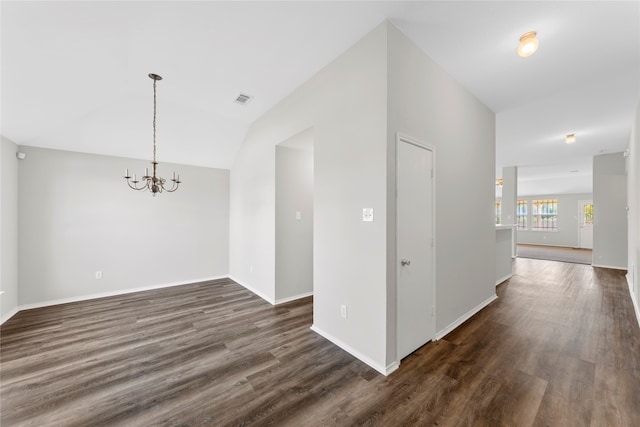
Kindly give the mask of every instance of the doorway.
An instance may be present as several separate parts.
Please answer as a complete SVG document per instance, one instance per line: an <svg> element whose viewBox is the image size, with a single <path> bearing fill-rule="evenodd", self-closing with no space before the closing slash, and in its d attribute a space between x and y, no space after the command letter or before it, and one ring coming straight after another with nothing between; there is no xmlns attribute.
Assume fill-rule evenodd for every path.
<svg viewBox="0 0 640 427"><path fill-rule="evenodd" d="M593 202L592 200L579 200L579 247L583 249L593 249L593 221L594 217Z"/></svg>
<svg viewBox="0 0 640 427"><path fill-rule="evenodd" d="M435 313L434 236L434 149L405 136L397 135L397 246L396 250L397 274L397 354L400 360L435 338Z"/></svg>
<svg viewBox="0 0 640 427"><path fill-rule="evenodd" d="M275 147L275 261L275 303L278 304L312 295L313 289L313 237L314 211L313 204L314 194L313 190L314 180L314 145L312 129L297 134Z"/></svg>

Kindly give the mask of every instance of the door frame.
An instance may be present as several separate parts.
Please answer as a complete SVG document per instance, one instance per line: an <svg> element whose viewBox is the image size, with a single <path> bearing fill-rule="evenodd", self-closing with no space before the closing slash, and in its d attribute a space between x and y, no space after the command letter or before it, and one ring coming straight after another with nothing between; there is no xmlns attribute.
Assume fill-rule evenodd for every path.
<svg viewBox="0 0 640 427"><path fill-rule="evenodd" d="M395 152L396 161L395 180L395 221L396 225L395 240L395 252L393 256L394 261L396 294L395 327L396 331L395 338L395 349L397 364L400 365L400 360L398 354L398 339L399 335L398 312L399 301L398 294L398 290L400 275L398 252L398 231L399 227L397 211L398 181L399 162L398 153L399 144L406 143L413 145L419 148L431 151L432 155L432 176L431 185L432 197L431 216L432 238L433 241L431 255L431 261L432 269L430 278L433 284L431 315L433 318L433 330L428 332L432 341L437 341L437 327L436 323L437 317L437 310L436 297L437 293L436 272L436 256L437 242L436 219L436 150L435 146L425 143L417 139L397 131L396 135Z"/></svg>

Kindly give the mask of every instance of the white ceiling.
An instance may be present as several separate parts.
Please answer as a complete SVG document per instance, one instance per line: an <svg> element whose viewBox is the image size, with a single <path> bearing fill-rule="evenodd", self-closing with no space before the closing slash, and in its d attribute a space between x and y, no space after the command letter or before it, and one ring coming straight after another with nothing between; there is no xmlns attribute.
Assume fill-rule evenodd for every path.
<svg viewBox="0 0 640 427"><path fill-rule="evenodd" d="M165 77L158 85L158 161L229 168L250 124L385 19L390 20L448 72L497 113L497 176L503 166L518 166L522 183L530 194L548 192L542 187L564 180L568 192L591 192L591 159L594 154L623 151L628 143L633 113L640 95L640 1L506 2L367 2L167 2L1 2L1 134L19 144L146 159L151 155L152 82L146 75L152 71ZM540 50L530 58L519 58L515 53L520 34L534 30L538 32ZM256 97L245 107L232 102L241 91ZM575 132L579 141L570 147L563 143L563 136Z"/></svg>

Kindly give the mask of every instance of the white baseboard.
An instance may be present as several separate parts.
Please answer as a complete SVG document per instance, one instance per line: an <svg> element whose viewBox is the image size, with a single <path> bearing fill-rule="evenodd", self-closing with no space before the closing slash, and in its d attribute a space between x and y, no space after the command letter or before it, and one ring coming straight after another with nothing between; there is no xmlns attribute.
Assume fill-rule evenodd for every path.
<svg viewBox="0 0 640 427"><path fill-rule="evenodd" d="M481 303L467 312L443 329L436 334L436 341L442 338L451 332L463 323L485 307L492 302L498 298L496 294L494 294L486 300Z"/></svg>
<svg viewBox="0 0 640 427"><path fill-rule="evenodd" d="M248 290L261 298L272 305L278 305L282 304L313 295L313 292L309 292L284 298L276 299L270 297L247 284L240 281L235 278L230 276L229 278L235 282Z"/></svg>
<svg viewBox="0 0 640 427"><path fill-rule="evenodd" d="M212 277L189 280L188 282L175 282L155 285L151 285L143 287L126 289L93 294L85 295L74 297L59 299L27 304L21 305L18 307L18 311L49 306L89 300L107 297L127 294L170 287L187 285L197 283L214 280L225 279L229 276L220 276L218 277Z"/></svg>
<svg viewBox="0 0 640 427"><path fill-rule="evenodd" d="M509 279L514 276L513 275L511 272L503 277L497 280L495 284L496 286Z"/></svg>
<svg viewBox="0 0 640 427"><path fill-rule="evenodd" d="M390 374L399 367L399 362L392 362L389 366L385 367L379 364L368 357L362 354L337 338L319 328L314 324L309 328L350 354L371 367L380 373L386 376Z"/></svg>
<svg viewBox="0 0 640 427"><path fill-rule="evenodd" d="M592 264L592 267L596 267L603 268L621 270L627 270L627 267L614 266L602 265L596 264Z"/></svg>
<svg viewBox="0 0 640 427"><path fill-rule="evenodd" d="M629 278L629 274L627 274L627 282L629 291L633 305L637 322L640 327L640 309L634 292L633 291L633 287L632 283Z"/></svg>
<svg viewBox="0 0 640 427"><path fill-rule="evenodd" d="M398 369L400 365L400 362L396 361L387 366L386 369L386 373L383 375L387 376L389 375Z"/></svg>
<svg viewBox="0 0 640 427"><path fill-rule="evenodd" d="M248 285L230 276L229 278L235 282L253 293L258 296L272 305L276 305L277 303L274 298L272 298L263 293Z"/></svg>
<svg viewBox="0 0 640 427"><path fill-rule="evenodd" d="M4 324L4 323L20 311L19 308L16 307L8 313L3 315L1 319L0 317L0 325Z"/></svg>
<svg viewBox="0 0 640 427"><path fill-rule="evenodd" d="M307 292L301 294L275 300L275 304L273 305L278 305L297 300L299 299L308 297L313 295L313 292Z"/></svg>

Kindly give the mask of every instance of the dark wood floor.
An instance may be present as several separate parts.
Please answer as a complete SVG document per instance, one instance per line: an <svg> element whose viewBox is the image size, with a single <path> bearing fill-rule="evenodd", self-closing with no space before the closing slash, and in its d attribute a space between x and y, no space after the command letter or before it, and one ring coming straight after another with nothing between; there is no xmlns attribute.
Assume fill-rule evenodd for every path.
<svg viewBox="0 0 640 427"><path fill-rule="evenodd" d="M498 287L499 299L440 341L428 344L404 360L399 370L386 378L310 331L312 308L310 298L274 308L233 282L224 280L20 312L1 327L1 426L36 426L267 425L283 426L358 425L393 426L425 425L452 426L475 425L498 426L640 426L640 332L622 273L588 266L517 258L514 277Z"/></svg>

